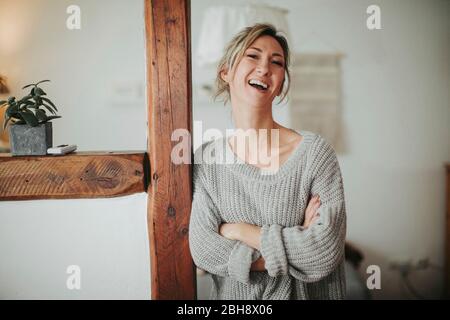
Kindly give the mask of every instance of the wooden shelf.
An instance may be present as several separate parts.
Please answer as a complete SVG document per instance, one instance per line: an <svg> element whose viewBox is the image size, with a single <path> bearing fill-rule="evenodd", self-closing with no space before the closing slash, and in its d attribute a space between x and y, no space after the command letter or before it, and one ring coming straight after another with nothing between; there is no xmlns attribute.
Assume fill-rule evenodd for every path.
<svg viewBox="0 0 450 320"><path fill-rule="evenodd" d="M125 152L78 152L60 156L12 156L8 154L0 154L0 200L70 199L81 198L101 198L122 196L147 191L147 180L145 174L148 170L148 158L145 152L123 151Z"/></svg>

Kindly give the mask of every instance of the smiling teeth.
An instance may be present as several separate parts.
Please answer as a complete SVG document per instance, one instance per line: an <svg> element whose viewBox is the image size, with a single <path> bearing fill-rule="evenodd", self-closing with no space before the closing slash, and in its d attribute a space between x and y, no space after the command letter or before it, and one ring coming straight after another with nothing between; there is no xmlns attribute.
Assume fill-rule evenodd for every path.
<svg viewBox="0 0 450 320"><path fill-rule="evenodd" d="M249 82L249 84L255 84L260 86L264 88L265 89L269 88L268 87L268 85L261 81L255 79L251 79Z"/></svg>

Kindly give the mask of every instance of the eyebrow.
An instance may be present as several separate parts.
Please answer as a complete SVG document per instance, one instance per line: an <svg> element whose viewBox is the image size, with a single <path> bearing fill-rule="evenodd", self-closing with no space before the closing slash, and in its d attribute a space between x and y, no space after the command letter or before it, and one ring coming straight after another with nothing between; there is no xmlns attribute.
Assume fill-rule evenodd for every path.
<svg viewBox="0 0 450 320"><path fill-rule="evenodd" d="M273 56L278 56L283 58L284 60L284 56L281 54L277 52L276 52L271 55ZM255 47L250 47L247 49L252 49L256 50L260 52L261 52L263 51L259 48Z"/></svg>

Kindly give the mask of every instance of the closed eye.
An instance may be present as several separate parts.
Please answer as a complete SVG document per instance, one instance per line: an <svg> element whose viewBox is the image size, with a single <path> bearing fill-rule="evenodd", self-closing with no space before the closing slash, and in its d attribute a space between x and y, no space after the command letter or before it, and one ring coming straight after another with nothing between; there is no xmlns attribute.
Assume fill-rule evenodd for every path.
<svg viewBox="0 0 450 320"><path fill-rule="evenodd" d="M281 67L285 66L284 65L282 61L281 61L276 60L272 61L272 63L277 65ZM252 59L258 59L258 55L254 54L247 54L247 58L248 57Z"/></svg>

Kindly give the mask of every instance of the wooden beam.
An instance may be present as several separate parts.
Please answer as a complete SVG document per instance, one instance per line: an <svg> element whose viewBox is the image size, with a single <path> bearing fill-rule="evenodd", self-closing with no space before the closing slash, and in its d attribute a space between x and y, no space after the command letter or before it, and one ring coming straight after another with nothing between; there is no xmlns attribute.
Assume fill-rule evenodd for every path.
<svg viewBox="0 0 450 320"><path fill-rule="evenodd" d="M145 0L146 38L147 50L148 138L151 168L151 189L148 200L148 223L152 276L152 299L196 299L196 285L195 270L188 244L188 229L192 198L191 174L191 166L187 164L175 165L171 160L172 147L177 143L171 141L172 132L176 129L186 129L191 132L192 117L191 106L190 26L190 0ZM191 140L189 135L187 139L190 148Z"/></svg>
<svg viewBox="0 0 450 320"><path fill-rule="evenodd" d="M146 191L145 172L148 168L148 158L145 152L79 152L61 156L27 156L13 157L9 154L0 154L0 200L22 200L55 199L94 198L117 197Z"/></svg>

